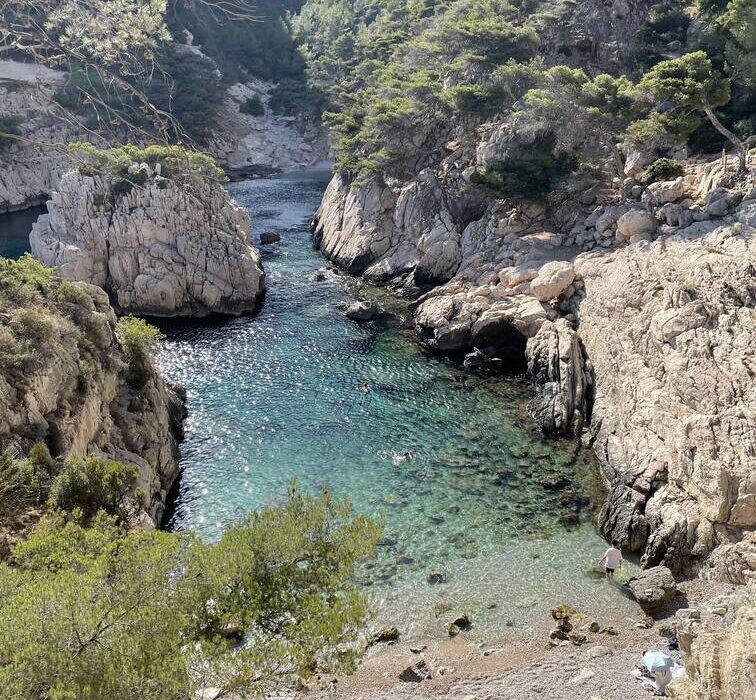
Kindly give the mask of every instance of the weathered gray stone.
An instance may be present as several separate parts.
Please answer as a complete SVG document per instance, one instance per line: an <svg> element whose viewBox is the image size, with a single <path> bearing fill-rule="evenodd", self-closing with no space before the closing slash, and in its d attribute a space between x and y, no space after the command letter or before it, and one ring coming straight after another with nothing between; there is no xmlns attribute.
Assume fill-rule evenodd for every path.
<svg viewBox="0 0 756 700"><path fill-rule="evenodd" d="M64 278L94 284L106 290L118 310L160 316L202 316L212 313L237 314L253 310L264 288L264 276L258 251L249 243L249 218L245 210L230 198L221 184L206 180L194 182L191 186L163 178L152 172L143 186L133 187L129 193L117 194L113 189L113 181L105 176L87 177L72 169L64 176L48 204L48 212L35 223L30 239L33 253L46 265L56 267Z"/></svg>
<svg viewBox="0 0 756 700"><path fill-rule="evenodd" d="M670 570L663 566L657 566L644 570L630 578L628 584L635 598L645 613L658 612L670 602L677 592L676 582Z"/></svg>

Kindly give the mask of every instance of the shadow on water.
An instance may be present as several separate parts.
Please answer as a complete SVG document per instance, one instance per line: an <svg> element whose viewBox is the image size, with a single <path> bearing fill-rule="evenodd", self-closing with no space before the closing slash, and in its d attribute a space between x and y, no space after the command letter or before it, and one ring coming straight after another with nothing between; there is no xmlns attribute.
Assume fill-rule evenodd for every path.
<svg viewBox="0 0 756 700"><path fill-rule="evenodd" d="M30 251L29 236L33 225L39 216L47 212L46 206L37 206L22 211L0 214L0 257L5 257L16 259L25 253Z"/></svg>

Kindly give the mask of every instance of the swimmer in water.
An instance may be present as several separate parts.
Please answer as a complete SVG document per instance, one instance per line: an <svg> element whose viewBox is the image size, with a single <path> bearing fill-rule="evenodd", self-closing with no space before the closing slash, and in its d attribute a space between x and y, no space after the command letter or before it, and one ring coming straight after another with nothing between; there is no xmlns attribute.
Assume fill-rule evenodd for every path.
<svg viewBox="0 0 756 700"><path fill-rule="evenodd" d="M366 382L361 385L361 391L365 394L369 393L371 389L370 385Z"/></svg>

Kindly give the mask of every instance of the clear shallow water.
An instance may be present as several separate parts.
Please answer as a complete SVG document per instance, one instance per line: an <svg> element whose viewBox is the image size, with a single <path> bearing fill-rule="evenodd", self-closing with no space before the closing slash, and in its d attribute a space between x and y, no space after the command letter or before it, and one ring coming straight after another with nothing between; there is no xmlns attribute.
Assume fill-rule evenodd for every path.
<svg viewBox="0 0 756 700"><path fill-rule="evenodd" d="M386 533L378 559L359 576L373 594L379 620L399 625L405 637L444 633L445 616L435 617L434 606L439 602L472 612L476 634L488 640L538 624L552 605L567 602L600 618L618 619L637 611L618 591L589 577L586 572L606 548L591 526L587 498L593 474L585 453L577 453L569 442L545 441L528 420L524 409L529 388L519 379L485 380L464 375L452 363L425 353L396 319L388 318L361 326L346 319L334 305L354 297L354 282L330 271L325 281L315 281L314 274L325 262L311 246L307 225L327 183L328 172L313 172L231 184L230 193L251 211L255 241L262 231L280 231L282 242L262 247L269 292L258 315L229 321L164 323L169 338L158 360L167 379L187 386L190 412L182 452L183 476L169 526L216 538L226 524L253 508L279 500L294 475L304 489L327 489L350 497L358 510L386 515ZM431 570L444 571L449 581L432 587L425 580Z"/></svg>

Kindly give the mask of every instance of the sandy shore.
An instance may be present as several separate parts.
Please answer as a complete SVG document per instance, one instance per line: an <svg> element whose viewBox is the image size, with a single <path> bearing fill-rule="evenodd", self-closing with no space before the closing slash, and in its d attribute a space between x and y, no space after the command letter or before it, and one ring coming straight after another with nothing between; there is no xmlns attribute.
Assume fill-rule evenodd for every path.
<svg viewBox="0 0 756 700"><path fill-rule="evenodd" d="M611 625L617 634L589 633L583 646L551 647L547 633L553 625L548 610L544 610L543 625L525 639L513 628L511 638L494 643L473 642L463 633L451 640L427 640L421 652L410 651L424 644L400 642L373 648L353 675L336 677L324 676L313 680L310 691L303 695L321 700L400 700L404 699L483 700L529 700L534 697L555 700L634 700L653 696L630 674L644 650L665 648L668 620L678 608L688 607L731 589L729 585L693 580L679 584L680 591L670 606L655 618L651 627L638 626L644 616L639 607L635 617L599 622L603 626ZM432 677L421 682L403 682L398 678L401 671L423 659Z"/></svg>

